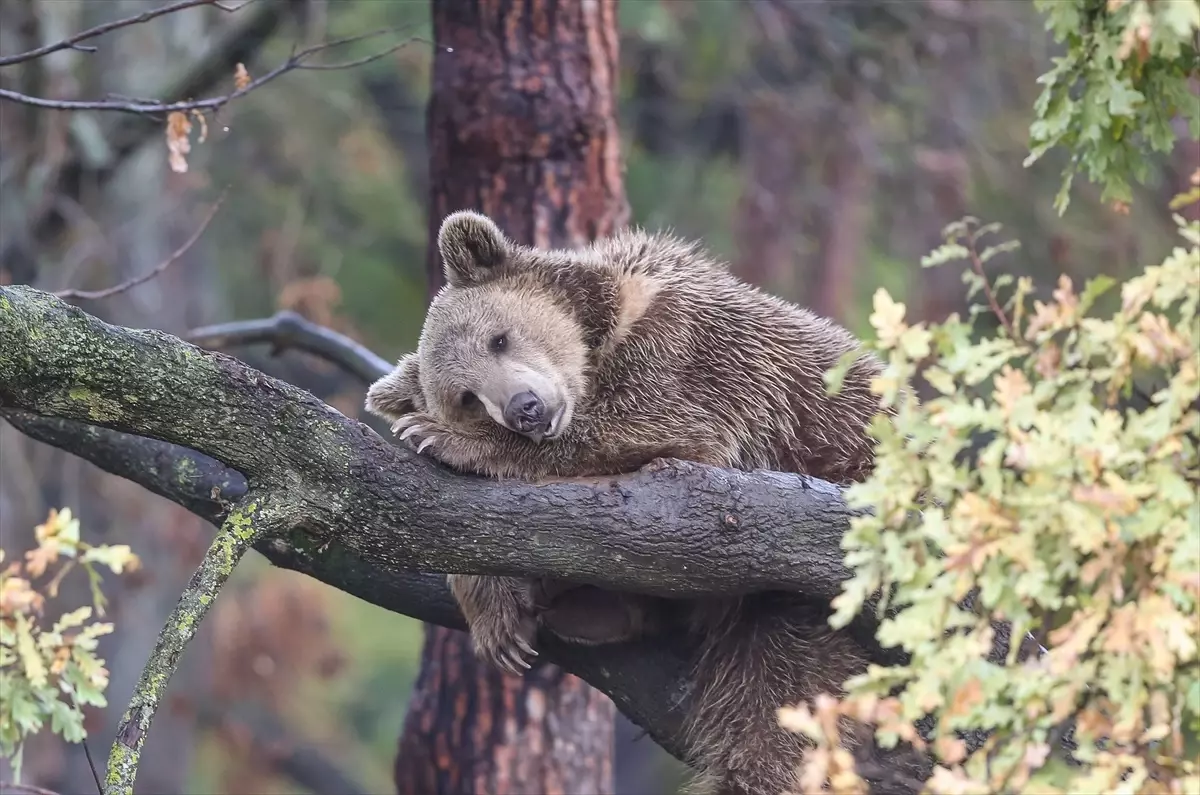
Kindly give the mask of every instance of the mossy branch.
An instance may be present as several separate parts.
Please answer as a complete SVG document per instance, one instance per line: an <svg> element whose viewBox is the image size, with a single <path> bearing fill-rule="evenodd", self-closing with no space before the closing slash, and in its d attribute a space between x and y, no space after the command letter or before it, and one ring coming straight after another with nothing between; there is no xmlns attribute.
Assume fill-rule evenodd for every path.
<svg viewBox="0 0 1200 795"><path fill-rule="evenodd" d="M128 707L120 722L110 754L103 795L132 795L140 754L152 721L188 642L194 637L202 620L238 562L254 544L287 530L286 514L266 498L252 493L230 511L159 635L157 642L144 668Z"/></svg>
<svg viewBox="0 0 1200 795"><path fill-rule="evenodd" d="M623 590L679 596L744 593L779 587L831 599L846 576L839 542L852 514L834 485L780 472L745 473L685 463L629 475L534 484L459 476L384 439L364 424L347 418L308 393L259 372L233 358L197 348L163 332L114 327L48 294L23 286L0 287L0 412L19 429L141 484L211 521L221 522L246 492L261 497L288 496L287 534L255 545L270 561L305 573L387 609L454 628L464 626L439 572L551 577ZM595 649L573 646L539 637L542 655L612 697L621 711L678 756L680 708L686 703L687 645L679 638L663 637ZM891 660L866 630L861 640L876 660Z"/></svg>
<svg viewBox="0 0 1200 795"><path fill-rule="evenodd" d="M386 569L517 576L536 574L604 587L670 596L696 596L790 589L826 599L836 596L846 575L839 541L852 515L836 486L816 479L776 472L742 472L683 462L615 477L576 478L538 484L463 476L388 442L362 423L348 418L309 393L257 371L231 357L197 348L167 333L112 326L48 294L23 286L0 287L0 407L90 424L190 448L242 474L253 489L300 495L295 520L319 547L336 546L367 563Z"/></svg>

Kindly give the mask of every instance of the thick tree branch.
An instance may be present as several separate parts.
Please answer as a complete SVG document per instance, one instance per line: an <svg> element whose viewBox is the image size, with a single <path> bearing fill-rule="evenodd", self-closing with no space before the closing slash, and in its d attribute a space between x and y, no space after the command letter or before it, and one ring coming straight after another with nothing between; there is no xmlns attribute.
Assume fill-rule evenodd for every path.
<svg viewBox="0 0 1200 795"><path fill-rule="evenodd" d="M138 484L218 526L223 522L232 503L246 495L245 477L210 458L183 447L148 438L133 436L78 422L1 409L0 414L25 435L86 459L104 470ZM606 647L602 652L543 638L539 660L554 663L579 676L611 697L626 715L671 753L682 754L676 735L681 717L677 709L684 697L688 650L677 637ZM385 569L354 559L335 546L322 554L313 554L311 541L300 531L291 537L259 542L255 548L274 565L306 574L380 607L429 623L463 631L465 624L442 575L401 569Z"/></svg>
<svg viewBox="0 0 1200 795"><path fill-rule="evenodd" d="M224 519L230 501L242 499L248 484L258 494L287 494L292 503L287 537L258 543L256 548L278 565L301 571L381 606L429 622L462 629L461 618L439 575L414 571L548 576L610 588L680 596L787 588L828 599L837 594L845 574L839 542L851 514L836 487L821 481L779 473L743 473L684 463L618 477L580 479L536 485L458 475L394 445L310 395L221 354L206 352L162 332L113 327L45 293L23 286L0 287L0 408L17 428L141 484L214 522ZM572 671L614 699L620 709L670 751L679 754L678 721L688 649L676 637L591 650L542 639L542 657Z"/></svg>
<svg viewBox="0 0 1200 795"><path fill-rule="evenodd" d="M264 375L225 355L201 350L159 331L117 328L31 287L0 287L0 406L85 422L196 449L243 473L253 485L305 491L303 526L323 540L335 540L372 563L431 571L501 575L540 574L594 585L671 596L727 594L784 588L823 598L837 596L846 573L841 561L840 538L852 514L835 485L784 473L745 473L683 462L619 477L578 478L537 485L459 475L391 444L302 390Z"/></svg>

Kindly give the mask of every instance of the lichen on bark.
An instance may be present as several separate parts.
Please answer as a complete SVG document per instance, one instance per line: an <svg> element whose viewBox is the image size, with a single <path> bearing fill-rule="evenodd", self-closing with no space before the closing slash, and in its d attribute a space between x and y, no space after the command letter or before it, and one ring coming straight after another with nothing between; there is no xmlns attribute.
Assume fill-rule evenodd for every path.
<svg viewBox="0 0 1200 795"><path fill-rule="evenodd" d="M161 631L118 728L108 762L103 795L132 795L140 753L159 705L188 643L195 635L202 620L238 562L254 544L274 534L283 532L289 525L289 513L278 500L255 495L232 508Z"/></svg>
<svg viewBox="0 0 1200 795"><path fill-rule="evenodd" d="M614 589L681 597L786 589L831 599L845 575L839 541L851 515L835 485L783 473L749 473L685 463L624 475L537 484L462 476L390 443L365 424L346 417L303 390L260 373L234 358L198 349L166 333L117 327L28 286L0 286L0 414L22 431L132 480L218 524L237 506L265 499L287 499L293 522L255 547L267 558L391 610L459 629L464 624L445 585L444 573L547 577ZM600 648L575 647L545 636L539 638L540 659L553 661L608 695L625 714L674 754L683 751L678 733L689 649L676 637L658 637ZM210 554L227 561L248 539L216 541ZM93 419L97 398L121 407ZM127 724L141 728L146 717L134 705ZM71 388L88 389L88 400L70 401ZM211 605L212 593L198 593L195 608ZM864 640L878 659L885 655L866 633ZM115 751L114 762L126 759L128 748Z"/></svg>

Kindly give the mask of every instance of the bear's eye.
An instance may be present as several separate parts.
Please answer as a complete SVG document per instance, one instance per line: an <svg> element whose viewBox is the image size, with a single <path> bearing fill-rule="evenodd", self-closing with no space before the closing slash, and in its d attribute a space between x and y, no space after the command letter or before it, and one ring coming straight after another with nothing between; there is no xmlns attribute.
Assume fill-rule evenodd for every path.
<svg viewBox="0 0 1200 795"><path fill-rule="evenodd" d="M489 342L489 350L494 353L499 353L504 351L507 349L509 341L506 332L493 336Z"/></svg>
<svg viewBox="0 0 1200 795"><path fill-rule="evenodd" d="M465 408L471 408L477 401L477 397L473 392L468 390L461 393L460 398L460 405Z"/></svg>

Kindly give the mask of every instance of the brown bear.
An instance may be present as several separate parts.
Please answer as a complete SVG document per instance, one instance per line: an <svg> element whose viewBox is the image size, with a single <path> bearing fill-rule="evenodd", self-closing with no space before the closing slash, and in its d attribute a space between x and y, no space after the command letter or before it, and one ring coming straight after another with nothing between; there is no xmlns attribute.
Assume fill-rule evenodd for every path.
<svg viewBox="0 0 1200 795"><path fill-rule="evenodd" d="M579 250L542 250L514 245L487 216L460 211L445 218L437 238L448 282L429 307L417 350L368 390L367 410L394 421L393 431L418 450L462 471L528 480L631 472L656 459L684 459L718 466L809 474L841 485L864 478L873 465L873 444L864 430L880 405L868 387L881 365L865 351L850 368L838 395L827 394L822 375L845 354L861 348L850 333L826 319L753 288L692 245L667 234L626 231ZM799 594L773 593L682 602L686 622L699 636L685 744L705 790L723 795L777 795L795 790L804 747L798 736L779 727L776 709L827 692L838 693L845 679L865 669L866 656L850 635L827 626L828 605L814 606ZM467 620L479 655L511 672L528 668L547 584L514 578L451 575L448 580ZM653 630L661 599L588 591L596 620L563 637L578 642L609 642Z"/></svg>

